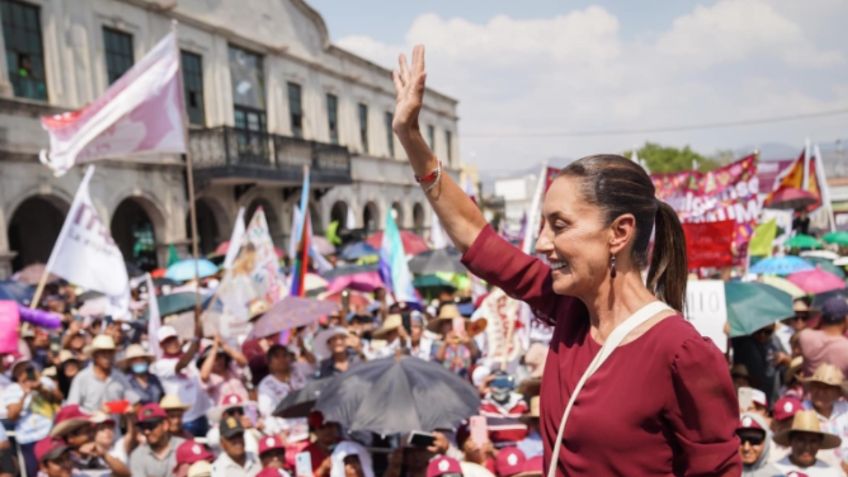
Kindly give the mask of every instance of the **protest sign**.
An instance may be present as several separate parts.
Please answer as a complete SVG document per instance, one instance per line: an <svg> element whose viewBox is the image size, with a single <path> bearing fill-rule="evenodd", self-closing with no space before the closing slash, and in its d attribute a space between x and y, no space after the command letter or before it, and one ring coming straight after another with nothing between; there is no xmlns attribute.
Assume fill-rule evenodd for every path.
<svg viewBox="0 0 848 477"><path fill-rule="evenodd" d="M668 174L652 175L657 197L673 207L683 223L693 223L716 222L731 220L736 224L733 234L733 250L735 263L740 263L747 251L747 244L750 239L760 213L761 203L758 196L759 188L759 180L757 174L757 156L752 154L730 164L706 173L696 171Z"/></svg>
<svg viewBox="0 0 848 477"><path fill-rule="evenodd" d="M19 305L15 302L10 300L0 300L0 353L7 354L18 352L18 345L19 337L18 332L20 321Z"/></svg>
<svg viewBox="0 0 848 477"><path fill-rule="evenodd" d="M706 267L718 267L729 266L733 264L733 257L732 250L734 230L736 223L730 220L716 222L694 223L683 223L687 251L688 269L696 269Z"/></svg>
<svg viewBox="0 0 848 477"><path fill-rule="evenodd" d="M690 321L700 334L711 339L722 352L727 352L727 336L723 330L727 321L727 311L724 282L720 280L690 280L687 285L687 291L685 317Z"/></svg>

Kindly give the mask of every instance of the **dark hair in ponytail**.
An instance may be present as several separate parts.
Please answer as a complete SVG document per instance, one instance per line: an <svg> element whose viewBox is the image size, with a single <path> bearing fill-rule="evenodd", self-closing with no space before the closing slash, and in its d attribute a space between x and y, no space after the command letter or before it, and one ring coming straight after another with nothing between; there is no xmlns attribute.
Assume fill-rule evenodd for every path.
<svg viewBox="0 0 848 477"><path fill-rule="evenodd" d="M559 175L580 178L582 185L582 194L584 199L602 209L605 215L607 226L622 214L633 214L636 222L636 231L631 258L638 267L643 268L648 265L648 250L652 230L655 226L655 240L648 273L647 286L662 300L675 309L683 311L686 292L687 276L687 266L685 240L681 224L674 210L667 204L655 198L655 188L650 178L641 166L619 155L596 155L583 158L570 164L561 171Z"/></svg>

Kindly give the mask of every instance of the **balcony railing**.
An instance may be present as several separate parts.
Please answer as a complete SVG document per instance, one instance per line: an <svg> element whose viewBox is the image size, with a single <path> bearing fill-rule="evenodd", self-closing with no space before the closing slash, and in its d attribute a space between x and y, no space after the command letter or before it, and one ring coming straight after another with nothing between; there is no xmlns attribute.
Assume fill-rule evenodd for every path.
<svg viewBox="0 0 848 477"><path fill-rule="evenodd" d="M280 135L226 127L191 130L189 140L193 163L198 181L205 182L217 180L232 182L259 180L298 183L302 181L303 165L309 165L311 169L311 182L323 184L347 184L351 182L351 164L350 153L346 147Z"/></svg>

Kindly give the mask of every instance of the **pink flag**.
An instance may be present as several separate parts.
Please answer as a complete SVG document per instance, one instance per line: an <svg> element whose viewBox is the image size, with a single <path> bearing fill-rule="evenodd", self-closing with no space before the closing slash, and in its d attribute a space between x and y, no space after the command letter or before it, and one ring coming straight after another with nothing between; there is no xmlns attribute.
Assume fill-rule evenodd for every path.
<svg viewBox="0 0 848 477"><path fill-rule="evenodd" d="M100 97L90 104L78 110L56 115L41 117L42 126L47 130L50 140L50 151L41 151L40 160L60 176L76 164L100 159L148 153L184 153L186 149L182 109L183 103L180 75L180 56L176 35L173 31L163 39L145 56L120 78Z"/></svg>

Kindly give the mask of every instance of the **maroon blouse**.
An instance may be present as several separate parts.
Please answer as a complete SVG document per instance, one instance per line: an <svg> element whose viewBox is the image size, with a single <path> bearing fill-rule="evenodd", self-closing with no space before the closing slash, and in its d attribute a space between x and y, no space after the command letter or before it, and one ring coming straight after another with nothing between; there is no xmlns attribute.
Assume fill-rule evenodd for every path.
<svg viewBox="0 0 848 477"><path fill-rule="evenodd" d="M662 320L636 339L618 348L584 386L570 415L558 461L558 474L570 476L739 476L742 468L735 431L738 421L738 404L726 363L721 352L680 316ZM601 346L590 337L588 311L578 299L554 294L550 270L541 260L528 256L499 237L488 225L463 257L463 262L472 272L516 298L527 302L538 315L552 318L556 323L541 385L541 432L544 444L545 471L549 465L553 446L565 407L576 384Z"/></svg>

